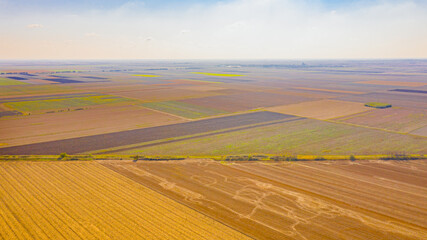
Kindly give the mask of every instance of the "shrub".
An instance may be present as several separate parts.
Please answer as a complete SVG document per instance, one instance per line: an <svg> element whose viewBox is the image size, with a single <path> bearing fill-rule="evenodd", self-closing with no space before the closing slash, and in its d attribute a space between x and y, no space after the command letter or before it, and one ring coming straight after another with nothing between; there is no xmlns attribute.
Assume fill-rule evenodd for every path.
<svg viewBox="0 0 427 240"><path fill-rule="evenodd" d="M381 109L388 108L392 107L392 105L387 103L375 102L368 102L370 103L366 103L365 106L368 107L377 108Z"/></svg>

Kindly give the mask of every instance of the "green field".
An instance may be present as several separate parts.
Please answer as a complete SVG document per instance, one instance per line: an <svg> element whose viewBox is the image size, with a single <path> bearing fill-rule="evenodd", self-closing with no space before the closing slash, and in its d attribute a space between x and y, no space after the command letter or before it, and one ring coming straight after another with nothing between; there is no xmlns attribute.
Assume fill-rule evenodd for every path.
<svg viewBox="0 0 427 240"><path fill-rule="evenodd" d="M28 85L18 85L2 86L0 89L0 96L14 96L33 94L37 95L38 94L52 94L76 92L81 92L80 90L76 90L68 86L63 86L59 84L36 85L30 84L26 84Z"/></svg>
<svg viewBox="0 0 427 240"><path fill-rule="evenodd" d="M27 85L28 83L21 81L5 78L0 78L0 86L18 85Z"/></svg>
<svg viewBox="0 0 427 240"><path fill-rule="evenodd" d="M132 101L129 99L107 95L100 95L98 96L79 97L73 98L58 99L40 100L32 101L10 102L3 104L6 106L19 111L26 112L31 112L43 110L62 109L75 107L79 107L95 105L117 103L127 101Z"/></svg>
<svg viewBox="0 0 427 240"><path fill-rule="evenodd" d="M370 103L366 103L365 106L368 107L383 109L386 108L391 108L392 106L392 105L387 103L373 102L368 102Z"/></svg>
<svg viewBox="0 0 427 240"><path fill-rule="evenodd" d="M174 101L166 101L162 102L154 102L146 103L142 104L142 106L153 109L188 118L194 119L206 117L221 114L227 113L227 112L215 109L200 106L192 104Z"/></svg>
<svg viewBox="0 0 427 240"><path fill-rule="evenodd" d="M289 122L210 136L159 145L150 147L119 152L118 154L165 155L194 155L198 156L215 155L254 154L260 153L268 154L336 155L348 155L352 154L365 155L387 154L395 152L399 148L399 152L416 153L427 153L427 138L417 137L353 126L333 123L310 119L305 119L299 121Z"/></svg>
<svg viewBox="0 0 427 240"><path fill-rule="evenodd" d="M199 72L190 72L193 74L198 74L212 76L228 77L235 77L244 76L246 75L232 74L227 74L215 73Z"/></svg>

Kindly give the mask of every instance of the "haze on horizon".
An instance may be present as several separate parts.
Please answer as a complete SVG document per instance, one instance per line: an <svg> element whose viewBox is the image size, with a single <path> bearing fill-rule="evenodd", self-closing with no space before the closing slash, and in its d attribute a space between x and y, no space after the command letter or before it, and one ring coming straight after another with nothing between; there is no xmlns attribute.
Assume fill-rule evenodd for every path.
<svg viewBox="0 0 427 240"><path fill-rule="evenodd" d="M175 0L161 1L150 0L144 1L106 1L96 0L92 1L14 0L0 0L0 59L293 59L410 58L427 58L427 2L420 0L391 0L371 1L355 0L349 1L325 0L282 1L278 0L247 0L201 1L191 0L179 1Z"/></svg>

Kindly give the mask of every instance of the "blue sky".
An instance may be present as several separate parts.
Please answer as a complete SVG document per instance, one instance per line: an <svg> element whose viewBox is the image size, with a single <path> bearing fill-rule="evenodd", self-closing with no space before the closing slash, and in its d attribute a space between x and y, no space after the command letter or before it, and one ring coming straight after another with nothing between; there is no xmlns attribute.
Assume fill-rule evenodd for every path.
<svg viewBox="0 0 427 240"><path fill-rule="evenodd" d="M76 0L59 1L51 0L0 0L0 59L241 59L245 58L258 59L353 58L427 58L427 0L378 0L374 1L360 0L339 1L335 0L233 0L221 1L171 0L167 1L101 0L90 1Z"/></svg>

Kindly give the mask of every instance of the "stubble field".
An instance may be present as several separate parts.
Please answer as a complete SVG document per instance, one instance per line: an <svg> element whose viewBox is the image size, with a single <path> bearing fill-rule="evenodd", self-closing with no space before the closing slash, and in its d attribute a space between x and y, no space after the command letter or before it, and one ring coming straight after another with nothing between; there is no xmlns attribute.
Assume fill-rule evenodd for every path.
<svg viewBox="0 0 427 240"><path fill-rule="evenodd" d="M0 238L5 239L250 239L244 235L216 221L201 214L108 169L95 162L0 162Z"/></svg>
<svg viewBox="0 0 427 240"><path fill-rule="evenodd" d="M114 161L99 161L105 166L169 197L193 208L257 239L424 239L427 235L427 226L425 219L427 208L426 161L399 162L395 161L358 161L278 163L251 163L245 162L221 163L208 160L187 160L183 161L163 162L140 161L136 162Z"/></svg>

